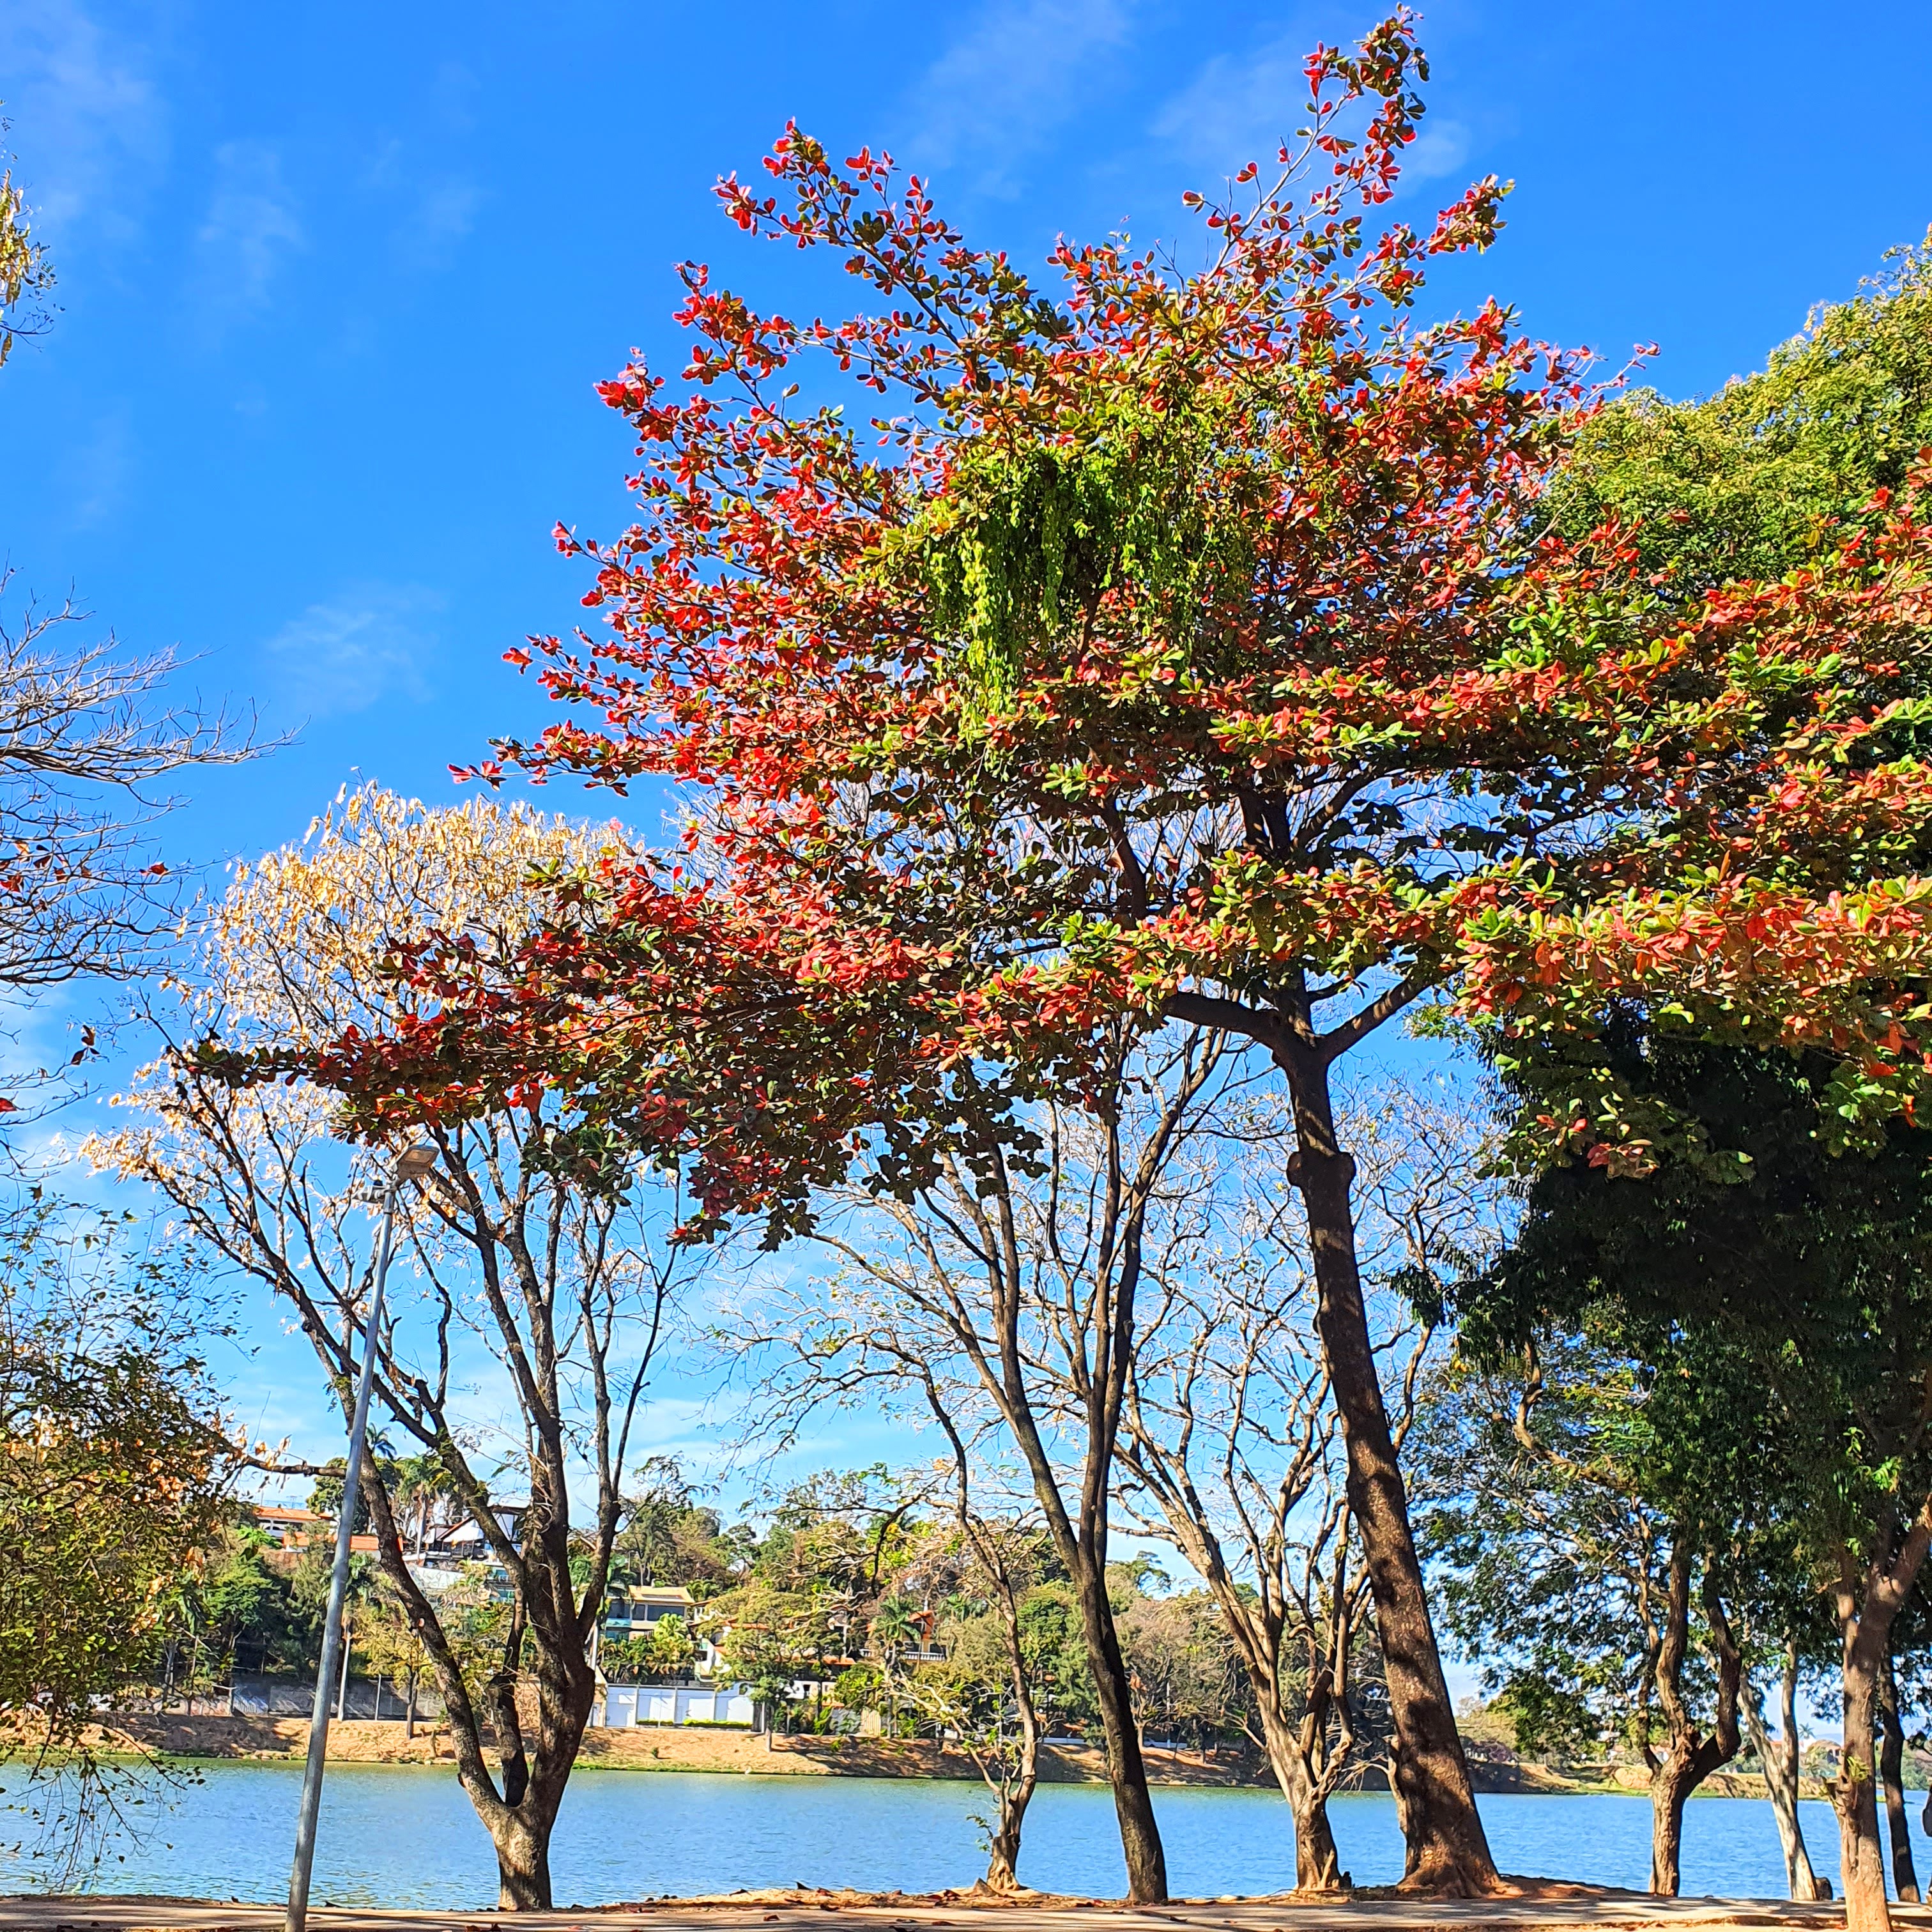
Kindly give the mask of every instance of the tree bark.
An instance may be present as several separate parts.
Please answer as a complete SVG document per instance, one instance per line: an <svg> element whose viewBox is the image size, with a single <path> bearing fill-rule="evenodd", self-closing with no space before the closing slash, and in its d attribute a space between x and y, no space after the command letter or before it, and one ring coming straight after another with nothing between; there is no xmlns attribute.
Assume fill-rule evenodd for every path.
<svg viewBox="0 0 1932 1932"><path fill-rule="evenodd" d="M1707 1629L1718 1659L1718 1694L1714 1720L1708 1731L1700 1731L1685 1700L1682 1674L1689 1648L1694 1559L1688 1537L1681 1532L1672 1540L1665 1616L1651 1674L1657 1700L1669 1726L1670 1745L1662 1760L1652 1762L1653 1846L1650 1890L1656 1894L1675 1897L1679 1890L1682 1823L1684 1802L1703 1780L1736 1756L1740 1742L1739 1710L1744 1688L1742 1658L1723 1608L1714 1573L1708 1561L1701 1587Z"/></svg>
<svg viewBox="0 0 1932 1932"><path fill-rule="evenodd" d="M1844 1719L1843 1744L1834 1796L1840 1822L1842 1874L1848 1932L1888 1932L1890 1922L1878 1824L1875 1777L1874 1725L1879 1681L1889 1628L1868 1613L1862 1618L1855 1613L1846 1618L1842 1671Z"/></svg>
<svg viewBox="0 0 1932 1932"><path fill-rule="evenodd" d="M1037 1784L1040 1726L1027 1681L1023 1659L1016 1661L1011 1676L1022 1733L1018 1760L1011 1775L1003 1778L997 1792L999 1811L998 1826L991 1840L986 1882L989 1888L1005 1892L1018 1889L1017 1866L1025 1816Z"/></svg>
<svg viewBox="0 0 1932 1932"><path fill-rule="evenodd" d="M1164 1904L1168 1896L1164 1851L1155 1816L1133 1708L1130 1684L1106 1585L1104 1565L1084 1562L1075 1578L1090 1668L1094 1677L1128 1881L1128 1898L1134 1904Z"/></svg>
<svg viewBox="0 0 1932 1932"><path fill-rule="evenodd" d="M1902 1782L1903 1758L1905 1741L1894 1665L1888 1646L1878 1684L1883 1736L1878 1762L1887 1813L1894 1894L1900 1903L1920 1903Z"/></svg>
<svg viewBox="0 0 1932 1932"><path fill-rule="evenodd" d="M1681 1886L1680 1863L1683 1808L1686 1800L1698 1780L1692 1768L1674 1751L1652 1775L1650 1789L1653 1809L1652 1850L1649 1890L1660 1896L1676 1897Z"/></svg>
<svg viewBox="0 0 1932 1932"><path fill-rule="evenodd" d="M1300 1190L1309 1225L1318 1299L1316 1319L1342 1425L1348 1463L1348 1495L1366 1559L1395 1733L1392 1778L1406 1844L1403 1888L1469 1896L1496 1890L1498 1882L1454 1716L1409 1522L1407 1501L1376 1366L1357 1260L1351 1192L1354 1163L1336 1143L1326 1062L1316 1049L1292 1045L1276 1056L1288 1076L1299 1144L1289 1177Z"/></svg>
<svg viewBox="0 0 1932 1932"><path fill-rule="evenodd" d="M1817 1876L1809 1858L1798 1810L1802 1761L1796 1716L1797 1655L1795 1640L1787 1642L1780 1706L1782 1738L1774 1742L1766 1733L1756 1694L1748 1690L1742 1709L1751 1744L1762 1767L1786 1865L1790 1894L1793 1900L1805 1902L1826 1900L1833 1895L1830 1882Z"/></svg>
<svg viewBox="0 0 1932 1932"><path fill-rule="evenodd" d="M1264 1686L1250 1670L1268 1757L1294 1822L1298 1892L1330 1892L1349 1888L1353 1880L1342 1871L1326 1806L1326 1792L1310 1773L1300 1738L1288 1719L1275 1685Z"/></svg>
<svg viewBox="0 0 1932 1932"><path fill-rule="evenodd" d="M520 1807L507 1810L490 1827L500 1868L500 1911L549 1910L554 1902L548 1852L554 1818L529 1815Z"/></svg>

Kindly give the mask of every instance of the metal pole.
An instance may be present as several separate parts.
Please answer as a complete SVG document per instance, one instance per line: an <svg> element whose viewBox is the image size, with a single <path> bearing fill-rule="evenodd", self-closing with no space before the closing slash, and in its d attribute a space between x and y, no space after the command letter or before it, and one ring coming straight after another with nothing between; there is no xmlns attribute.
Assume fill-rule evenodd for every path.
<svg viewBox="0 0 1932 1932"><path fill-rule="evenodd" d="M340 1644L361 1462L365 1442L384 1286L390 1255L398 1178L387 1191L378 1257L364 1334L364 1353L345 1472L328 1606L318 1670L286 1922L286 1932L304 1932L337 1656Z"/></svg>

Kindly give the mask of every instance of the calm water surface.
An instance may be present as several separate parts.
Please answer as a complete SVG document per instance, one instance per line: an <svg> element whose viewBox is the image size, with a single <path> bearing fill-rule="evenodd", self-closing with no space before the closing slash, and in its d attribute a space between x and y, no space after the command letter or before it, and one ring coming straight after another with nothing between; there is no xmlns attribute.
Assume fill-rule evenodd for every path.
<svg viewBox="0 0 1932 1932"><path fill-rule="evenodd" d="M987 1808L982 1787L966 1783L608 1772L580 1772L567 1796L552 1848L556 1896L573 1905L789 1883L920 1891L968 1884L984 1869L975 1815ZM314 1895L343 1903L466 1908L493 1904L496 1886L489 1841L448 1768L334 1767L328 1773L320 1834ZM276 1902L285 1897L300 1774L297 1766L210 1765L199 1784L142 1808L139 1828L114 1836L93 1888ZM1490 1796L1479 1802L1501 1868L1641 1889L1647 1877L1650 1810L1644 1797ZM1286 1808L1270 1792L1173 1789L1156 1793L1172 1888L1178 1895L1265 1893L1292 1886L1293 1850ZM1110 1797L1100 1788L1049 1785L1039 1792L1028 1817L1021 1877L1041 1888L1108 1897L1125 1889ZM1744 1898L1784 1896L1783 1865L1767 1802L1716 1798L1694 1800L1686 1812L1683 1865L1685 1892ZM1400 1875L1401 1838L1386 1793L1336 1798L1330 1810L1343 1862L1359 1883L1390 1882ZM1806 1840L1816 1866L1838 1879L1837 1831L1829 1806L1803 1806ZM40 1874L32 1856L0 1850L0 1892L35 1888ZM1918 1831L1916 1796L1911 1808L1921 1873L1932 1870L1932 1852Z"/></svg>

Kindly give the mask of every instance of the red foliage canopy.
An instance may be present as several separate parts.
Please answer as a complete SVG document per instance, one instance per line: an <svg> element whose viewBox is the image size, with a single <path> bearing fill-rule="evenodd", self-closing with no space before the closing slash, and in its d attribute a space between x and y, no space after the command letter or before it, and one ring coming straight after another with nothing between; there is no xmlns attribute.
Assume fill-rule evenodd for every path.
<svg viewBox="0 0 1932 1932"><path fill-rule="evenodd" d="M1422 327L1409 318L1429 260L1490 242L1504 188L1479 182L1423 230L1369 222L1391 199L1426 71L1402 13L1350 53L1316 50L1306 130L1265 179L1250 165L1222 202L1186 196L1206 230L1199 267L1120 242L1057 249L1054 295L943 222L924 184L864 152L839 166L794 128L766 162L770 187L722 183L724 209L747 233L840 254L868 303L836 322L760 314L687 266L688 361L676 385L638 362L602 389L638 435L638 520L608 543L556 534L596 574L584 601L607 628L512 652L574 715L477 770L679 782L698 814L682 854L563 883L554 928L506 958L462 936L407 964L420 1008L388 1039L344 1042L321 1068L377 1121L566 1084L599 1124L698 1156L706 1210L764 1209L784 1225L868 1131L915 1163L932 1136L1044 1082L1079 1082L1096 1028L1180 1016L1247 1032L1291 1069L1318 1071L1416 1000L1431 1000L1497 1033L1505 1052L1564 1042L1545 1125L1551 1147L1640 1168L1680 1132L1623 1093L1588 1046L1609 1014L1630 1005L1720 1035L1832 1053L1847 1121L1911 1108L1932 1078L1927 888L1916 872L1928 800L1928 541L1916 499L1874 503L1812 571L1691 602L1639 574L1624 531L1565 548L1544 531L1538 504L1578 416L1600 405L1581 358L1528 340L1502 307ZM801 359L817 355L874 400L870 421L800 398Z"/></svg>

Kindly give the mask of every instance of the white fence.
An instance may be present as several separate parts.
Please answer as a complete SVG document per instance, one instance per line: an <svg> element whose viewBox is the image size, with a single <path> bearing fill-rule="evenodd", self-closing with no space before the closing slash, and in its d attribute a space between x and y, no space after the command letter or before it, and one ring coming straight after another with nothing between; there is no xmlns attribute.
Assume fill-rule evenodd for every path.
<svg viewBox="0 0 1932 1932"><path fill-rule="evenodd" d="M634 1686L611 1684L606 1690L601 1708L593 1708L590 1724L599 1727L621 1728L637 1725L676 1725L692 1723L715 1723L750 1726L755 1721L755 1706L749 1689L741 1684L714 1688L688 1686Z"/></svg>

